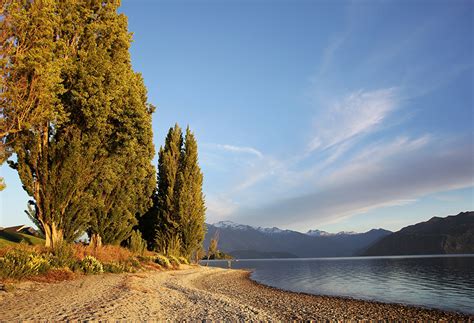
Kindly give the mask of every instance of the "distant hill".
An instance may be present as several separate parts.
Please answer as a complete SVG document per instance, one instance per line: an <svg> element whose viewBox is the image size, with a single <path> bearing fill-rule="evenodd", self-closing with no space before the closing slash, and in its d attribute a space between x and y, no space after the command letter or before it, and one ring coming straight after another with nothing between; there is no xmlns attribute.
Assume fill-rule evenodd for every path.
<svg viewBox="0 0 474 323"><path fill-rule="evenodd" d="M423 222L403 228L399 231L387 236L373 244L362 254L367 256L386 255L408 255L433 254L474 253L474 212L464 212L443 218L439 217L434 217L427 221Z"/></svg>
<svg viewBox="0 0 474 323"><path fill-rule="evenodd" d="M307 257L326 257L349 256L357 255L367 249L367 247L382 238L390 234L392 232L381 229L374 229L364 233L343 232L335 234L315 230L311 230L307 233L302 233L290 230L284 230L277 228L256 228L251 226L239 224L228 221L225 221L214 224L207 224L207 232L204 245L207 250L210 240L218 230L219 236L219 241L218 248L223 251L241 259L246 258L250 259L261 258L284 258Z"/></svg>
<svg viewBox="0 0 474 323"><path fill-rule="evenodd" d="M4 247L16 244L22 242L31 245L44 245L45 242L44 239L39 238L32 235L18 232L11 232L4 230L0 230L0 247Z"/></svg>

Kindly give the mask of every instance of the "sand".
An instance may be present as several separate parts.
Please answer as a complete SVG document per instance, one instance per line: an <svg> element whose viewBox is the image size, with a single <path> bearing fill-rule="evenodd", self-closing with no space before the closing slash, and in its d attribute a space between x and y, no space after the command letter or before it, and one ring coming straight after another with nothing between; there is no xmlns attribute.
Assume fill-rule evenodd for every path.
<svg viewBox="0 0 474 323"><path fill-rule="evenodd" d="M169 271L151 271L134 274L107 274L81 277L75 280L52 283L27 282L18 284L13 291L0 293L0 320L103 320L107 319L152 320L184 320L208 319L213 320L263 320L356 319L367 319L371 320L390 319L468 321L474 319L465 315L393 304L389 304L334 297L317 296L288 292L260 285L250 280L246 271L201 267L194 267L183 270Z"/></svg>

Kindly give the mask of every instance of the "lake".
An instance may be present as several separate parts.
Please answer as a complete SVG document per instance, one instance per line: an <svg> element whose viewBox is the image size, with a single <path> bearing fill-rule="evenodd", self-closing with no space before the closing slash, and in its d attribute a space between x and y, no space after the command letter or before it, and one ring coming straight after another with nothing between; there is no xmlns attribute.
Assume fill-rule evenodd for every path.
<svg viewBox="0 0 474 323"><path fill-rule="evenodd" d="M359 299L406 304L474 314L474 255L432 255L424 256L353 257L337 258L286 259L237 260L232 262L232 269L248 269L252 270L251 278L260 283L286 290L314 294L351 297ZM227 267L227 261L216 261L209 261L209 266Z"/></svg>

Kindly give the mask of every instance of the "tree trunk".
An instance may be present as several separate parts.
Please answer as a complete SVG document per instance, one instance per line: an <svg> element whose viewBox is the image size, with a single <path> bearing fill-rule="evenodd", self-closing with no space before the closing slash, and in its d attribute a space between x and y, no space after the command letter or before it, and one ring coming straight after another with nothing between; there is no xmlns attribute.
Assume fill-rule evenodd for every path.
<svg viewBox="0 0 474 323"><path fill-rule="evenodd" d="M43 227L45 232L45 246L51 248L55 247L63 242L63 231L57 227L55 223L49 224L43 223Z"/></svg>
<svg viewBox="0 0 474 323"><path fill-rule="evenodd" d="M102 246L102 241L101 236L97 233L93 233L90 238L90 242L89 245L95 249L96 249Z"/></svg>

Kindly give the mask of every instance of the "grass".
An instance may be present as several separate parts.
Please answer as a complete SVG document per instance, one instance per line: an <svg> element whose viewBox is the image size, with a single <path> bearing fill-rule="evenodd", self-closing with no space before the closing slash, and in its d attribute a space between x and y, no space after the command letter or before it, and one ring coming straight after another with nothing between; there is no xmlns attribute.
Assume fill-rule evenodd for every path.
<svg viewBox="0 0 474 323"><path fill-rule="evenodd" d="M11 233L13 232L0 231L0 248L9 246L13 246L18 243L22 242L27 244L30 245L37 245L41 246L45 244L45 240L34 236L21 233Z"/></svg>

